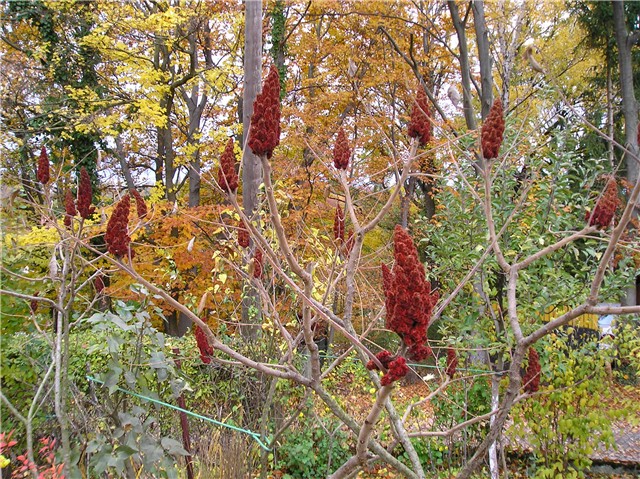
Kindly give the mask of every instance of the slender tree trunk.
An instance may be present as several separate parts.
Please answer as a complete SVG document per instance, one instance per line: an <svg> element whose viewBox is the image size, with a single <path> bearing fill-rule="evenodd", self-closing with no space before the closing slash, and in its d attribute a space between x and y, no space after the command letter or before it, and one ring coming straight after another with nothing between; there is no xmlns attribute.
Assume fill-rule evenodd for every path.
<svg viewBox="0 0 640 479"><path fill-rule="evenodd" d="M416 181L415 177L410 177L405 184L405 193L401 199L401 216L400 223L402 227L406 229L408 225L409 212L412 201L414 197L415 191Z"/></svg>
<svg viewBox="0 0 640 479"><path fill-rule="evenodd" d="M155 163L155 180L156 184L164 185L164 158L163 145L160 133L160 129L156 127L156 137L157 141Z"/></svg>
<svg viewBox="0 0 640 479"><path fill-rule="evenodd" d="M477 127L472 104L471 87L471 76L466 35L465 29L465 25L460 17L458 7L455 1L450 0L446 3L448 4L453 24L457 34L459 51L459 59L461 71L461 76L463 95L463 111L467 128L474 131Z"/></svg>
<svg viewBox="0 0 640 479"><path fill-rule="evenodd" d="M489 447L489 453L490 473L491 479L499 479L498 454L497 445L499 441L495 440ZM499 407L499 378L494 375L491 379L491 411L496 412ZM492 416L490 420L490 425L493 425L495 421L495 416Z"/></svg>
<svg viewBox="0 0 640 479"><path fill-rule="evenodd" d="M624 5L624 1L612 1L614 22L614 27L619 56L620 84L623 102L622 108L625 120L625 127L626 145L633 155L625 154L626 165L627 169L627 178L633 185L638 177L639 167L637 158L638 154L637 129L638 123L638 105L635 96L633 78L633 68L631 52L631 42L627 29L625 20Z"/></svg>
<svg viewBox="0 0 640 479"><path fill-rule="evenodd" d="M167 105L167 126L161 129L164 157L166 194L167 200L171 202L175 202L177 198L177 192L175 188L174 182L175 168L174 163L175 153L173 147L173 139L170 121L170 114L172 107L172 101L169 101Z"/></svg>
<svg viewBox="0 0 640 479"><path fill-rule="evenodd" d="M284 4L283 0L276 0L271 8L272 38L272 44L271 55L280 74L281 87L282 85L283 87L286 80L284 73L285 73L285 34L285 29L286 19L284 11ZM281 91L284 92L284 87Z"/></svg>
<svg viewBox="0 0 640 479"><path fill-rule="evenodd" d="M484 4L483 0L474 0L472 6L474 17L474 23L479 60L481 81L481 115L483 120L486 118L492 105L493 93L492 89L493 85L492 76L492 64L489 45L488 34L485 21L484 8Z"/></svg>
<svg viewBox="0 0 640 479"><path fill-rule="evenodd" d="M515 400L518 396L521 384L520 368L525 354L525 349L522 345L518 345L513 353L511 365L509 372L509 384L498 409L499 412L494 417L494 421L491 426L487 435L474 454L467 462L455 478L459 479L469 479L481 464L489 448L497 439L501 433Z"/></svg>
<svg viewBox="0 0 640 479"><path fill-rule="evenodd" d="M303 152L303 163L306 169L311 166L315 158L309 146L305 145ZM322 16L320 16L314 26L316 37L319 45L322 36ZM307 69L307 79L310 80L315 77L316 65L312 60ZM309 94L310 104L316 95L316 89L311 82L308 94ZM314 128L309 125L305 127L305 133L309 138L314 132ZM318 55L317 50L314 54Z"/></svg>
<svg viewBox="0 0 640 479"><path fill-rule="evenodd" d="M635 96L633 78L633 69L631 51L631 41L625 21L624 1L612 1L615 36L618 49L621 90L622 94L622 108L625 120L625 144L632 154L624 153L627 172L627 179L631 184L635 184L640 170L638 159L638 106ZM623 301L626 305L633 305L637 303L635 284L627 288L626 296ZM634 211L634 216L638 213Z"/></svg>
<svg viewBox="0 0 640 479"><path fill-rule="evenodd" d="M184 88L181 88L182 95L188 106L189 116L189 123L187 135L187 140L190 144L195 146L190 163L189 172L189 207L195 207L200 205L201 173L201 160L200 149L198 145L200 141L196 136L201 130L202 116L205 108L208 102L208 97L205 90L201 93L199 79L196 79L192 87L190 96L186 94ZM196 40L196 30L199 28L195 19L189 36L190 56L190 74L194 75L198 67L198 44ZM211 30L207 19L202 19L201 24L205 39L203 47L203 53L205 65L207 69L213 68L213 59L211 49L210 38Z"/></svg>
<svg viewBox="0 0 640 479"><path fill-rule="evenodd" d="M243 206L246 216L255 220L258 207L258 189L262 178L261 161L247 146L251 117L253 113L253 104L260 89L261 82L262 30L262 0L245 0L245 41L244 64L243 125L243 156L242 160ZM257 292L247 282L242 305L242 319L243 325L240 330L243 337L248 340L256 338L260 329L257 325L260 321L260 300ZM251 244L250 251L255 251L255 245Z"/></svg>
<svg viewBox="0 0 640 479"><path fill-rule="evenodd" d="M502 63L501 80L502 78L502 88L501 97L504 109L507 111L509 106L509 94L516 53L519 42L524 19L528 13L529 7L526 2L521 5L513 6L518 11L515 15L507 9L511 8L511 4L506 2L506 0L500 0L499 7L505 17L510 18L515 17L512 25L506 22L497 24L498 32L498 43L501 51ZM511 31L506 31L511 27Z"/></svg>
<svg viewBox="0 0 640 479"><path fill-rule="evenodd" d="M53 353L53 360L55 364L54 375L54 408L60 429L61 449L65 475L69 475L71 464L71 434L67 406L69 389L68 384L68 352L69 330L69 296L72 292L73 284L70 284L72 253L70 249L63 247L62 254L63 265L60 275L52 275L52 280L59 282L57 302L59 308L56 317L56 332ZM54 249L52 261L56 261L57 245Z"/></svg>
<svg viewBox="0 0 640 479"><path fill-rule="evenodd" d="M200 130L201 118L208 99L206 94L203 94L201 99L199 93L199 87L197 84L193 86L191 96L184 95L187 100L189 115L189 123L187 137L187 142L194 147L189 166L188 179L189 177L189 207L196 207L200 205L201 191L201 163L199 141L196 137Z"/></svg>
<svg viewBox="0 0 640 479"><path fill-rule="evenodd" d="M200 156L199 151L193 152L193 154L189 170L189 207L196 207L200 205L200 190L201 184L200 175L201 169Z"/></svg>
<svg viewBox="0 0 640 479"><path fill-rule="evenodd" d="M132 177L131 172L127 163L126 159L126 155L120 134L115 138L116 148L116 155L120 164L122 172L129 190L135 189L135 184Z"/></svg>

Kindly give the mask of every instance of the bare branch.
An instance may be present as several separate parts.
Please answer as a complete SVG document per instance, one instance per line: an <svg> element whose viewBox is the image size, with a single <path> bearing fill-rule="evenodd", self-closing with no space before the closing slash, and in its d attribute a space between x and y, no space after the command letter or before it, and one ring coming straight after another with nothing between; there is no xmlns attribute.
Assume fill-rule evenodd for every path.
<svg viewBox="0 0 640 479"><path fill-rule="evenodd" d="M42 297L29 295L16 292L8 290L0 289L0 294L4 294L15 297L23 299L30 301L35 301L47 304L56 310L61 311L57 303L50 299Z"/></svg>

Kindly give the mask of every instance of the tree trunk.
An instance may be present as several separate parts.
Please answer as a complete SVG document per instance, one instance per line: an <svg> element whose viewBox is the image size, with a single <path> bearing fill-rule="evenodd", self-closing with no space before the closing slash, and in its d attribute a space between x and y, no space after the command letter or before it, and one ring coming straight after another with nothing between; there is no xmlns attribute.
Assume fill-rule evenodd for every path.
<svg viewBox="0 0 640 479"><path fill-rule="evenodd" d="M401 214L400 223L402 227L406 229L408 225L409 212L415 192L416 181L415 177L410 177L405 184L405 193L401 199Z"/></svg>
<svg viewBox="0 0 640 479"><path fill-rule="evenodd" d="M126 155L122 141L121 136L119 135L115 137L116 149L116 155L119 161L123 175L125 178L126 183L129 190L135 189L135 184L132 177L131 172L127 163L126 159Z"/></svg>
<svg viewBox="0 0 640 479"><path fill-rule="evenodd" d="M245 37L244 70L243 119L243 156L242 160L243 206L245 214L251 219L255 219L258 206L258 191L262 176L261 161L248 147L248 136L254 101L260 89L261 79L262 29L262 0L245 0ZM242 321L243 325L240 329L242 336L248 340L255 339L259 333L260 311L260 302L258 293L247 284L246 294L242 303ZM251 244L250 251L255 251L255 245ZM244 258L248 261L252 258Z"/></svg>
<svg viewBox="0 0 640 479"><path fill-rule="evenodd" d="M467 42L465 30L465 25L460 17L457 4L452 0L447 1L453 24L457 34L459 50L459 59L461 71L461 76L463 95L463 111L467 128L474 131L477 127L472 104L471 87L471 77L468 52Z"/></svg>
<svg viewBox="0 0 640 479"><path fill-rule="evenodd" d="M627 172L627 179L631 184L635 184L640 169L638 162L638 105L636 101L634 89L631 49L631 43L625 20L624 1L612 1L615 36L618 49L621 90L622 94L622 108L625 120L625 144L632 154L624 153ZM637 303L635 284L628 288L623 303L627 305L633 305Z"/></svg>
<svg viewBox="0 0 640 479"><path fill-rule="evenodd" d="M467 462L457 475L456 479L469 479L482 463L488 449L497 439L501 433L515 400L518 396L521 384L520 368L525 354L525 348L519 344L514 351L509 372L509 383L502 400L497 410L499 411L495 417L487 435L473 455Z"/></svg>
<svg viewBox="0 0 640 479"><path fill-rule="evenodd" d="M198 149L193 154L189 169L189 207L196 207L200 205L200 189L201 185L200 174L200 154Z"/></svg>
<svg viewBox="0 0 640 479"><path fill-rule="evenodd" d="M505 112L509 106L509 94L513 70L515 63L516 53L520 39L524 18L528 15L529 7L525 2L518 6L514 5L513 8L518 10L512 25L505 23L500 23L497 25L498 31L498 37L497 42L499 46L502 59L502 70L499 72L502 80L502 87L501 98ZM514 14L507 10L512 7L505 0L501 0L499 6L500 9L506 18L512 18ZM507 29L512 28L510 32Z"/></svg>
<svg viewBox="0 0 640 479"><path fill-rule="evenodd" d="M620 83L622 98L622 108L625 120L625 125L626 147L631 151L632 155L624 154L627 170L627 178L633 185L638 177L639 167L637 158L638 154L637 129L638 123L638 107L635 96L633 80L633 75L631 49L631 44L625 21L624 5L624 1L612 1L615 34L619 55Z"/></svg>
<svg viewBox="0 0 640 479"><path fill-rule="evenodd" d="M177 192L174 183L174 173L175 175L174 159L175 155L172 142L172 132L170 124L170 115L172 102L169 102L167 108L167 125L165 128L161 128L160 132L162 137L164 160L166 196L168 201L175 202L177 198Z"/></svg>
<svg viewBox="0 0 640 479"><path fill-rule="evenodd" d="M189 123L187 135L187 140L192 146L200 142L196 135L200 132L203 112L208 102L208 97L205 89L201 95L199 79L196 79L191 90L191 95L187 95L185 89L181 88L183 98L187 104L189 113ZM200 148L196 147L193 152L189 167L189 207L196 207L200 205L201 171L201 163ZM195 21L189 36L190 74L195 76L198 65L198 47L196 39L196 30L198 26ZM206 69L213 68L213 61L210 42L210 26L206 19L202 21L202 29L205 36L203 51Z"/></svg>
<svg viewBox="0 0 640 479"><path fill-rule="evenodd" d="M498 442L496 439L489 447L489 452L490 474L491 479L499 479L498 453L497 446ZM491 379L491 412L497 412L499 405L499 385L500 379L494 374ZM495 416L492 416L490 420L491 427L495 421Z"/></svg>
<svg viewBox="0 0 640 479"><path fill-rule="evenodd" d="M478 51L480 69L481 83L481 115L483 120L486 118L492 105L493 93L492 88L493 84L492 79L492 68L488 36L485 20L483 0L474 0L472 7L474 15L474 24L476 35L476 40Z"/></svg>

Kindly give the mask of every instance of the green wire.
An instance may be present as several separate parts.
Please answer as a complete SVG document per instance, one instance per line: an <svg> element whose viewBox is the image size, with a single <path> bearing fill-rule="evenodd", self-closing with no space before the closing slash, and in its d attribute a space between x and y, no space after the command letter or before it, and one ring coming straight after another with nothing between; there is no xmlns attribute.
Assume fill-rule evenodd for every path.
<svg viewBox="0 0 640 479"><path fill-rule="evenodd" d="M415 363L407 363L408 366L412 366L417 368L438 369L443 369L439 367L440 366ZM490 372L489 370L485 370L468 368L457 368L457 371L464 371L480 373L482 374ZM320 354L321 357L332 359L338 358L340 356L334 355L328 355ZM350 357L346 357L345 360L354 362L358 362L359 360L358 358Z"/></svg>
<svg viewBox="0 0 640 479"><path fill-rule="evenodd" d="M262 442L258 433L221 422L216 420L162 401L139 394L116 386L116 390L143 400L152 402L187 414L193 417L209 422L218 426L224 427L250 436L258 443L260 447L266 451L272 451L269 447ZM438 369L438 367L429 365L419 364L412 364L409 366ZM87 375L86 378L91 381L104 385L105 382ZM472 372L486 373L486 370L464 369L464 370ZM326 358L336 358L339 356L327 355L322 355ZM346 358L344 359L355 360L355 358Z"/></svg>
<svg viewBox="0 0 640 479"><path fill-rule="evenodd" d="M170 408L184 413L202 420L246 434L250 436L258 443L260 447L266 451L271 451L271 449L260 440L260 435L252 431L244 429L218 421L214 419L207 417L179 407L156 399L141 395L136 393L116 386L117 390L126 394ZM105 382L87 375L86 378L91 381L104 385Z"/></svg>

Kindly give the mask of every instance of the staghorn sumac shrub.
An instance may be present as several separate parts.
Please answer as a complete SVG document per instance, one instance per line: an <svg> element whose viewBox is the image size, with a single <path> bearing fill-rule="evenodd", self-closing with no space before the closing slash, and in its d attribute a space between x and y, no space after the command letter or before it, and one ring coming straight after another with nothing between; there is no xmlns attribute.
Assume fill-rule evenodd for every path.
<svg viewBox="0 0 640 479"><path fill-rule="evenodd" d="M536 350L532 347L530 347L528 353L528 364L522 382L524 390L529 393L534 393L539 390L540 380L540 372L541 370L539 356Z"/></svg>
<svg viewBox="0 0 640 479"><path fill-rule="evenodd" d="M272 65L263 86L261 93L257 95L256 99L253 106L253 113L249 133L249 139L248 144L254 154L260 156L266 155L267 158L271 158L274 148L279 145L281 131L280 122L281 111L280 100L280 83L278 71L274 64Z"/></svg>
<svg viewBox="0 0 640 479"><path fill-rule="evenodd" d="M384 350L375 355L383 367L387 370L381 379L381 384L385 386L404 377L409 371L405 358L401 356L393 356L388 350ZM378 370L379 368L377 364L371 359L366 365L366 368L370 370Z"/></svg>
<svg viewBox="0 0 640 479"><path fill-rule="evenodd" d="M424 267L418 257L417 251L410 235L401 227L397 225L394 231L394 252L395 264L391 270L384 264L382 265L383 285L385 295L386 321L387 328L393 331L400 336L404 344L408 349L408 356L412 359L418 361L424 360L432 353L427 344L427 329L430 322L432 310L438 299L438 294L431 291L430 282L426 280Z"/></svg>
<svg viewBox="0 0 640 479"><path fill-rule="evenodd" d="M343 128L340 128L337 136L333 151L333 155L334 165L336 169L346 170L348 168L351 151L350 147L349 142L344 132Z"/></svg>
<svg viewBox="0 0 640 479"><path fill-rule="evenodd" d="M597 226L600 228L607 228L611 223L618 207L621 204L618 196L618 188L617 183L614 177L611 177L608 181L605 190L602 195L598 200L594 209L591 213L587 212L586 215L586 219L590 226Z"/></svg>
<svg viewBox="0 0 640 479"><path fill-rule="evenodd" d="M237 241L239 246L243 248L248 248L250 244L250 237L249 232L244 224L244 223L241 219L238 224L237 235Z"/></svg>
<svg viewBox="0 0 640 479"><path fill-rule="evenodd" d="M236 162L234 151L234 146L233 139L229 138L225 147L225 149L221 157L220 164L218 171L218 184L225 192L235 192L238 187L238 177L235 166Z"/></svg>
<svg viewBox="0 0 640 479"><path fill-rule="evenodd" d="M131 189L130 194L134 197L136 205L136 210L138 218L141 220L147 216L148 212L147 206L144 199L139 192L135 189Z"/></svg>
<svg viewBox="0 0 640 479"><path fill-rule="evenodd" d="M423 88L420 86L412 110L410 120L408 127L408 136L419 140L421 146L425 145L431 140L432 134L432 126L430 118L430 111L426 94Z"/></svg>
<svg viewBox="0 0 640 479"><path fill-rule="evenodd" d="M204 364L210 364L211 360L214 350L210 345L204 332L196 323L193 327L194 334L196 341L197 346L200 352L200 358Z"/></svg>
<svg viewBox="0 0 640 479"><path fill-rule="evenodd" d="M93 283L96 294L101 294L105 288L104 276L102 274L98 274L94 279Z"/></svg>
<svg viewBox="0 0 640 479"><path fill-rule="evenodd" d="M88 173L83 166L80 171L80 179L78 189L77 208L78 212L83 219L87 219L94 213L95 209L91 204L92 202L92 190L91 181Z"/></svg>
<svg viewBox="0 0 640 479"><path fill-rule="evenodd" d="M382 263L383 288L385 295L386 319L386 327L400 336L403 342L403 348L407 348L407 356L414 360L421 361L431 355L431 349L427 344L427 332L433 307L437 301L438 295L431 292L430 283L426 281L424 268L420 261L413 241L407 232L397 224L394 231L394 253L395 263L392 270ZM393 356L387 351L383 351L376 356L387 371L382 378L381 382L384 387L405 376L409 371L405 358L401 355ZM370 369L378 369L376 364L371 361L366 365Z"/></svg>
<svg viewBox="0 0 640 479"><path fill-rule="evenodd" d="M39 302L36 300L31 300L29 304L30 310L32 314L36 314L38 307ZM41 292L37 291L33 294L33 296L38 297L40 293Z"/></svg>
<svg viewBox="0 0 640 479"><path fill-rule="evenodd" d="M347 256L349 256L353 248L355 242L354 233L352 229L350 229L348 234L347 236L347 240L344 245L344 249L346 257Z"/></svg>
<svg viewBox="0 0 640 479"><path fill-rule="evenodd" d="M43 146L41 150L37 167L37 179L41 184L45 185L49 182L50 178L50 171L49 158L45 147Z"/></svg>
<svg viewBox="0 0 640 479"><path fill-rule="evenodd" d="M261 248L256 248L253 259L253 274L254 278L261 279L263 274L263 254Z"/></svg>
<svg viewBox="0 0 640 479"><path fill-rule="evenodd" d="M130 205L130 196L127 194L119 201L114 210L111 217L108 222L106 232L104 237L108 247L108 251L115 256L120 257L127 256L130 252L133 257L134 252L129 248L131 239L128 233L128 225Z"/></svg>
<svg viewBox="0 0 640 479"><path fill-rule="evenodd" d="M481 134L481 144L483 157L486 159L494 159L498 157L500 147L502 143L505 126L503 107L502 103L500 99L496 99L493 104L487 117L482 127Z"/></svg>
<svg viewBox="0 0 640 479"><path fill-rule="evenodd" d="M384 350L376 354L376 357L380 362L384 368L388 368L390 363L393 359L393 355L388 351ZM374 361L370 360L366 365L367 369L372 370L376 370L379 368Z"/></svg>
<svg viewBox="0 0 640 479"><path fill-rule="evenodd" d="M407 375L409 371L409 368L406 363L406 358L400 356L390 362L389 363L387 371L381 379L381 385L384 386L390 385L391 383L400 379Z"/></svg>
<svg viewBox="0 0 640 479"><path fill-rule="evenodd" d="M448 378L453 378L457 370L458 362L457 354L454 348L449 347L447 349L446 370L446 374L450 377Z"/></svg>
<svg viewBox="0 0 640 479"><path fill-rule="evenodd" d="M67 228L70 228L72 224L72 219L77 213L75 202L73 195L70 190L67 190L65 196L65 212L64 223Z"/></svg>

